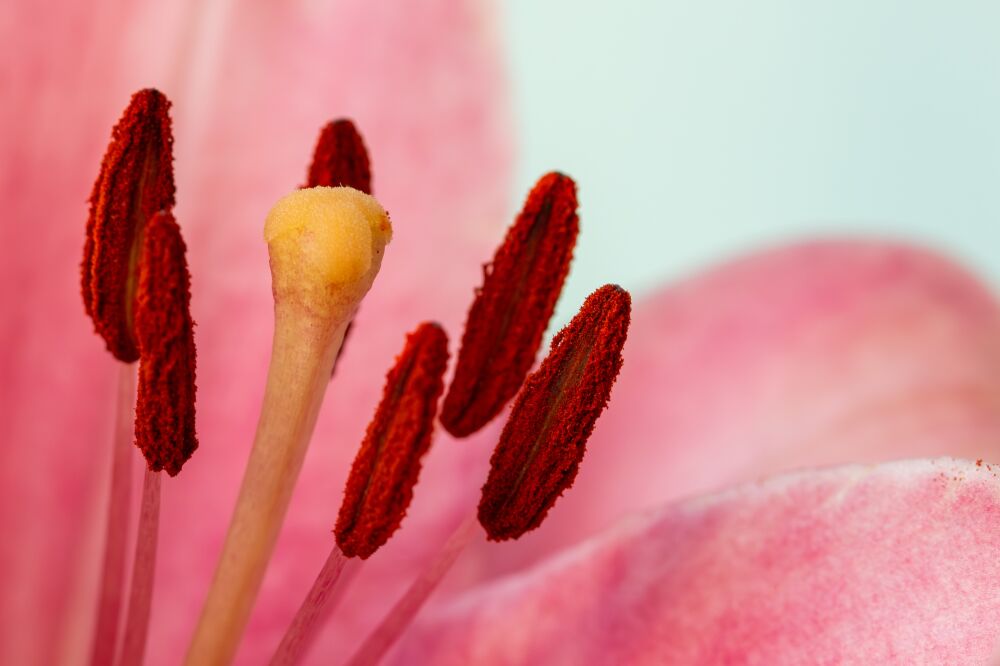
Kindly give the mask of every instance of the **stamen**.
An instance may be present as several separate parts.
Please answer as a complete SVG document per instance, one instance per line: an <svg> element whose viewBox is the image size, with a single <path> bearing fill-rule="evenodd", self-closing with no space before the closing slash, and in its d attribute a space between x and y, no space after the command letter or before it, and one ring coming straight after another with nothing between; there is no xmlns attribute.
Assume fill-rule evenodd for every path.
<svg viewBox="0 0 1000 666"><path fill-rule="evenodd" d="M118 661L118 666L138 666L142 664L146 646L151 609L158 537L161 488L161 476L159 472L147 469L144 476L143 490L128 610L121 654Z"/></svg>
<svg viewBox="0 0 1000 666"><path fill-rule="evenodd" d="M345 556L366 559L385 543L398 527L410 503L421 466L421 459L430 446L438 400L443 390L443 376L448 360L447 337L443 329L435 323L424 323L408 336L405 348L388 374L382 398L353 464L335 529L336 539Z"/></svg>
<svg viewBox="0 0 1000 666"><path fill-rule="evenodd" d="M328 186L347 186L368 194L372 193L369 156L362 138L353 123L346 118L327 123L322 130L315 148L313 160L309 169L307 187Z"/></svg>
<svg viewBox="0 0 1000 666"><path fill-rule="evenodd" d="M309 169L307 187L328 186L349 186L367 194L372 194L370 159L363 140L352 121L345 119L328 122L322 130L315 148L313 160ZM345 330L344 341L349 337L353 323ZM343 352L343 344L334 365L333 373Z"/></svg>
<svg viewBox="0 0 1000 666"><path fill-rule="evenodd" d="M134 410L136 387L135 365L123 363L119 366L114 438L112 446L111 481L108 502L108 513L97 612L90 663L94 666L104 666L112 661L117 640L122 590L125 576L126 541L129 521L131 486L131 458L133 454Z"/></svg>
<svg viewBox="0 0 1000 666"><path fill-rule="evenodd" d="M139 348L133 329L133 315L139 258L147 221L156 210L173 206L172 141L168 101L159 91L148 89L136 93L115 127L91 195L81 271L81 286L85 309L111 353L124 364L119 373L118 410L113 456L107 530L98 609L91 663L104 665L112 661L116 643L124 574L125 544L129 511L130 479L129 458L133 427L133 405L135 401L135 369L130 364L139 358Z"/></svg>
<svg viewBox="0 0 1000 666"><path fill-rule="evenodd" d="M291 666L298 663L307 653L314 641L318 630L322 625L335 601L345 586L340 583L349 564L358 564L360 560L349 560L338 547L334 546L316 579L290 625L270 662L270 666Z"/></svg>
<svg viewBox="0 0 1000 666"><path fill-rule="evenodd" d="M421 459L430 446L437 403L443 388L443 377L448 361L447 335L437 323L424 323L407 337L406 345L387 375L383 396L352 466L335 531L337 543L290 626L271 662L272 666L294 664L305 654L328 614L341 569L349 556L366 559L385 543L398 527L410 503L421 465Z"/></svg>
<svg viewBox="0 0 1000 666"><path fill-rule="evenodd" d="M629 327L631 300L628 292L615 285L606 285L590 295L570 324L553 339L550 352L537 371L530 376L516 401L491 460L491 471L483 488L478 516L490 539L496 541L516 538L539 525L556 500L573 482L595 423L607 404L612 386L622 365L621 353Z"/></svg>
<svg viewBox="0 0 1000 666"><path fill-rule="evenodd" d="M470 516L459 524L442 548L362 644L348 662L348 666L373 666L379 662L396 642L410 624L462 552L471 541L475 534L475 518Z"/></svg>
<svg viewBox="0 0 1000 666"><path fill-rule="evenodd" d="M136 279L136 268L146 222L159 210L169 210L174 204L174 183L172 171L172 134L168 111L170 103L162 93L152 89L136 92L115 128L90 198L90 207L81 273L82 293L86 310L111 353L122 362L134 362L140 356L132 331L132 313Z"/></svg>
<svg viewBox="0 0 1000 666"><path fill-rule="evenodd" d="M141 356L135 428L137 446L141 449L151 471L165 470L172 476L176 475L198 446L195 428L195 350L190 310L190 280L185 257L186 248L177 225L170 213L162 212L151 218L146 229L136 302L135 329Z"/></svg>
<svg viewBox="0 0 1000 666"><path fill-rule="evenodd" d="M551 172L539 180L529 195L523 209L490 263L484 269L484 281L470 309L453 379L442 407L441 422L450 433L458 437L470 435L489 422L518 391L533 363L568 271L578 230L575 184L568 176Z"/></svg>
<svg viewBox="0 0 1000 666"><path fill-rule="evenodd" d="M186 664L210 665L230 663L244 630L296 483L345 327L379 271L384 248L391 238L391 225L383 208L373 198L354 189L322 187L296 191L279 201L269 214L264 231L269 250L275 308L275 331L266 388L255 440L220 560L186 659Z"/></svg>

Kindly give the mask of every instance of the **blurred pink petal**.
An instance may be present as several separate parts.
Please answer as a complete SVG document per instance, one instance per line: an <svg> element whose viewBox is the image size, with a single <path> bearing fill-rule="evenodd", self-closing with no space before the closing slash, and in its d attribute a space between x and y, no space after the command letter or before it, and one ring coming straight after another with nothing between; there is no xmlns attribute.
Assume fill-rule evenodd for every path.
<svg viewBox="0 0 1000 666"><path fill-rule="evenodd" d="M474 565L479 575L516 571L543 556L603 530L629 514L686 495L711 491L779 471L822 465L947 455L1000 459L1000 310L993 296L962 268L931 252L891 243L833 241L809 243L750 255L637 301L623 369L606 415L599 421L574 488L554 506L544 527L511 544L492 544L477 551Z"/></svg>
<svg viewBox="0 0 1000 666"><path fill-rule="evenodd" d="M373 159L375 192L393 216L396 235L376 286L365 306L327 402L247 648L250 655L271 648L333 542L329 532L340 502L341 486L388 367L407 330L421 319L437 319L457 331L483 262L508 221L510 148L508 110L490 6L446 0L379 5L357 0L334 2L106 2L5 3L0 10L0 34L5 54L4 103L0 109L0 200L10 221L0 226L0 300L6 308L0 324L0 436L0 482L9 500L0 503L0 530L11 536L0 544L0 663L72 662L88 649L97 543L86 538L101 533L115 366L83 314L77 281L88 195L112 127L133 90L159 86L173 101L178 199L176 214L189 244L199 363L199 451L179 479L164 484L163 527L149 655L151 663L174 663L187 640L224 534L256 421L270 345L271 295L261 221L275 199L302 183L320 126L332 117L352 116L365 135Z"/></svg>
<svg viewBox="0 0 1000 666"><path fill-rule="evenodd" d="M395 653L394 664L690 664L987 664L998 635L995 620L1000 610L1000 558L1000 479L989 467L951 459L886 464L875 468L856 466L782 477L678 504L626 524L528 573L479 589L418 623Z"/></svg>

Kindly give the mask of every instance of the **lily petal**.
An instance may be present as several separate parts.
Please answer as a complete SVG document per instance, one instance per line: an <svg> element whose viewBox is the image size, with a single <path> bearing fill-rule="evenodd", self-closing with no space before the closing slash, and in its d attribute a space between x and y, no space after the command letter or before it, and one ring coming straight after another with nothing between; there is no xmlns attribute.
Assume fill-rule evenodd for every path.
<svg viewBox="0 0 1000 666"><path fill-rule="evenodd" d="M813 664L858 663L901 664L988 663L998 635L995 620L1000 610L1000 558L1000 475L987 465L951 459L898 462L872 468L857 466L787 476L671 506L592 541L524 575L479 589L418 623L394 654L394 663L474 664Z"/></svg>
<svg viewBox="0 0 1000 666"><path fill-rule="evenodd" d="M478 550L476 564L487 576L511 572L613 525L619 518L690 494L708 492L778 472L824 465L948 455L972 458L1000 458L1000 311L994 298L977 279L939 254L898 243L826 240L752 254L638 301L622 370L607 413L598 424L574 487L553 509L544 527L516 542Z"/></svg>

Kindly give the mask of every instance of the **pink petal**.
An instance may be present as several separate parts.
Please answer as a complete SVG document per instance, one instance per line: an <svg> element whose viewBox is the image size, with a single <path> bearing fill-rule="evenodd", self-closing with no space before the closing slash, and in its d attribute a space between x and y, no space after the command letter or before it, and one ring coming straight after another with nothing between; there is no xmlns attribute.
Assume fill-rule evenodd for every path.
<svg viewBox="0 0 1000 666"><path fill-rule="evenodd" d="M332 3L108 2L5 3L0 10L1 47L15 64L0 110L0 201L11 221L0 226L0 301L6 305L0 328L0 433L7 445L0 447L0 531L17 537L0 540L0 663L70 663L86 652L92 611L93 580L102 512L115 368L83 314L77 282L88 194L113 123L136 88L158 86L173 100L179 219L190 249L198 362L200 449L178 480L164 484L163 529L149 650L151 663L176 663L200 606L229 517L256 421L270 345L271 295L261 221L275 199L301 183L321 124L335 116L355 118L372 151L375 192L391 212L397 232L376 287L364 307L325 409L248 647L248 655L270 650L328 551L343 479L378 396L383 375L408 330L421 319L437 319L457 331L486 257L508 221L510 148L508 109L489 7L450 0L382 6L359 0ZM447 477L453 462L430 468ZM66 646L55 639L68 631Z"/></svg>
<svg viewBox="0 0 1000 666"><path fill-rule="evenodd" d="M473 559L480 576L511 572L610 526L623 516L691 493L702 493L775 472L820 465L945 455L997 458L1000 439L1000 311L992 295L963 269L931 252L891 243L836 241L809 243L752 255L636 302L624 366L608 410L598 424L574 487L556 504L543 527L512 544L488 545Z"/></svg>
<svg viewBox="0 0 1000 666"><path fill-rule="evenodd" d="M995 620L1000 612L1000 479L988 465L948 459L843 468L783 477L675 505L620 527L524 575L482 588L418 623L395 654L394 663L475 664L966 664L987 663L999 635Z"/></svg>

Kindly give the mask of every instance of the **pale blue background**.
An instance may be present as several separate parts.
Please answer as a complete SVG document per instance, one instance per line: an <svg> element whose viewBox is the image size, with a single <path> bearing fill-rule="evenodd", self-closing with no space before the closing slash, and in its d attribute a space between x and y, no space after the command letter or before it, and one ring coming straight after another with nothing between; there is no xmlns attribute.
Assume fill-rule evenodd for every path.
<svg viewBox="0 0 1000 666"><path fill-rule="evenodd" d="M540 174L557 167L580 183L582 236L558 317L563 322L593 287L615 280L639 292L751 248L814 235L869 234L904 237L936 247L1000 284L1000 2L859 1L835 2L733 2L514 0L506 5L504 19L521 144L516 189L521 197Z"/></svg>

